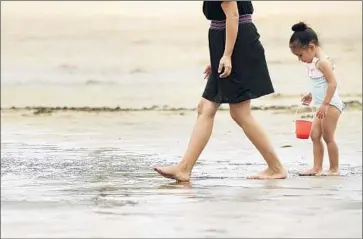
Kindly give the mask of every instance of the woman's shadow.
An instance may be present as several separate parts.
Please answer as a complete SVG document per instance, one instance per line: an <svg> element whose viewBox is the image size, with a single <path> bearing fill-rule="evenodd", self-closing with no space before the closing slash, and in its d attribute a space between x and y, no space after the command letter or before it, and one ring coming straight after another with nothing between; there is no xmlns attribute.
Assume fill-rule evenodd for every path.
<svg viewBox="0 0 363 239"><path fill-rule="evenodd" d="M178 181L174 182L163 185L158 186L157 189L191 189L192 187L192 183L190 182L181 182Z"/></svg>
<svg viewBox="0 0 363 239"><path fill-rule="evenodd" d="M267 189L280 189L284 188L283 184L281 184L281 180L253 180L245 178L244 180L246 180L246 184L249 185L254 182L254 184L259 185L256 187ZM174 182L158 186L157 185L157 189L189 189L193 188L191 181L187 182L182 182L176 181Z"/></svg>

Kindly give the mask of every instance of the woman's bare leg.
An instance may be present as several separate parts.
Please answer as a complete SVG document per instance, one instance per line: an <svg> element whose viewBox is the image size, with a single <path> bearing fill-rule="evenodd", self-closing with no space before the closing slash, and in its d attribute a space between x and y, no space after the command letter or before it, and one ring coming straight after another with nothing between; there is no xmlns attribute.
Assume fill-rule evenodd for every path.
<svg viewBox="0 0 363 239"><path fill-rule="evenodd" d="M324 151L324 146L322 140L322 126L321 119L315 117L312 125L312 129L310 135L310 137L313 143L313 151L314 163L313 168L304 171L298 174L301 176L314 176L320 174L322 170L323 165Z"/></svg>
<svg viewBox="0 0 363 239"><path fill-rule="evenodd" d="M329 170L323 173L323 175L330 176L337 176L340 174L339 167L339 152L338 147L335 140L335 133L338 121L341 114L341 113L337 108L333 106L329 106L326 116L322 121L322 130L323 138L327 146L327 148L329 159L330 165Z"/></svg>
<svg viewBox="0 0 363 239"><path fill-rule="evenodd" d="M287 177L287 172L282 165L274 149L272 144L269 139L267 134L254 118L251 113L250 106L250 101L246 101L238 104L230 104L230 112L231 116L238 125L242 128L246 135L262 155L264 158L268 166L268 168L256 175L248 177L251 179L283 179Z"/></svg>
<svg viewBox="0 0 363 239"><path fill-rule="evenodd" d="M163 176L168 178L175 179L178 181L189 181L192 170L195 164L199 157L209 140L212 132L214 121L215 115L219 107L219 104L214 103L203 98L202 98L197 108L198 117L195 125L189 142L188 147L181 161L177 164L172 165L163 167L156 167L153 169Z"/></svg>

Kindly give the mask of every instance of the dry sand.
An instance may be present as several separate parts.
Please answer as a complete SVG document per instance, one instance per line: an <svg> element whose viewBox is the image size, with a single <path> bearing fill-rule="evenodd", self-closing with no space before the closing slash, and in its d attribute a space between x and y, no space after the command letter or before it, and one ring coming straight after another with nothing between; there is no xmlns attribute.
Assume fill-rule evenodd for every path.
<svg viewBox="0 0 363 239"><path fill-rule="evenodd" d="M202 78L202 71L208 60L207 38L208 24L201 11L201 2L52 2L32 2L2 2L1 29L1 103L2 107L19 106L94 106L147 107L167 104L171 107L194 107L199 98L205 82ZM299 95L309 90L304 68L290 52L287 43L291 33L290 26L299 20L306 20L319 34L325 50L335 60L342 95L349 100L353 99L361 101L362 77L362 41L361 2L312 2L255 2L255 22L261 34L276 92L290 98L271 104L298 102ZM267 104L270 98L260 99L261 104Z"/></svg>

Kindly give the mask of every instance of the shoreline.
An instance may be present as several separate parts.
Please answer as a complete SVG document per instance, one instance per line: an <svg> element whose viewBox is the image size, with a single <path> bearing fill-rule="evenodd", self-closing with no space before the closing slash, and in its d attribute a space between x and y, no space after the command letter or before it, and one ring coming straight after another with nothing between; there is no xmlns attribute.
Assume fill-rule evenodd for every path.
<svg viewBox="0 0 363 239"><path fill-rule="evenodd" d="M194 107L190 108L184 107L171 107L166 105L162 106L154 105L153 106L138 108L125 108L117 106L115 107L104 106L102 107L93 107L85 106L81 107L63 106L32 106L18 107L14 106L10 107L1 107L1 113L14 112L31 112L35 115L48 114L60 112L80 112L99 113L106 112L104 113L117 112L145 112L149 111L162 112L174 112L178 113L194 111L197 109ZM251 110L256 111L272 111L290 113L295 112L295 111L299 105L280 105L258 106L251 106ZM356 111L362 111L362 102L355 100L344 102L347 107L343 110ZM311 112L311 107L304 107L300 112ZM221 107L218 111L225 111L229 109L225 107Z"/></svg>

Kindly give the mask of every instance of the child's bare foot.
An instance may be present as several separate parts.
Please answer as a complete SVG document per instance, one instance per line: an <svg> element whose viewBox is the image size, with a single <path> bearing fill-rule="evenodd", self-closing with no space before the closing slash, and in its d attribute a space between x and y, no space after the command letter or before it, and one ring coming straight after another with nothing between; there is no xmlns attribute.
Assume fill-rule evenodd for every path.
<svg viewBox="0 0 363 239"><path fill-rule="evenodd" d="M332 169L328 170L323 172L321 172L315 176L340 176L340 171L338 170L330 170Z"/></svg>
<svg viewBox="0 0 363 239"><path fill-rule="evenodd" d="M287 176L287 171L283 168L282 168L278 170L273 170L269 168L268 168L263 171L255 175L249 176L248 179L285 179Z"/></svg>
<svg viewBox="0 0 363 239"><path fill-rule="evenodd" d="M190 180L190 176L191 172L187 171L177 164L172 165L163 167L154 167L154 170L160 174L162 176L166 178L174 179L180 182L187 182Z"/></svg>
<svg viewBox="0 0 363 239"><path fill-rule="evenodd" d="M299 172L299 176L317 176L321 173L322 169L319 169L313 168L308 170L307 170L300 173Z"/></svg>

